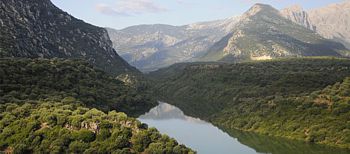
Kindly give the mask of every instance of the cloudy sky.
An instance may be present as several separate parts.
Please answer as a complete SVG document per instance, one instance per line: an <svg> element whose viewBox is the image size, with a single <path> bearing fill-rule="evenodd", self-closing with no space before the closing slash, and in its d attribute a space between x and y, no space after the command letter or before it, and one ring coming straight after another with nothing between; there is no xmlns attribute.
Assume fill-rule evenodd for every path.
<svg viewBox="0 0 350 154"><path fill-rule="evenodd" d="M222 19L233 16L242 14L247 10L255 3L263 3L272 5L276 8L281 9L293 5L299 5L306 9L318 8L333 3L337 3L345 0L52 0L54 4L60 8L78 18L95 25L105 27L110 27L119 29L134 25L143 24L155 24L159 23L163 24L182 25L195 22Z"/></svg>

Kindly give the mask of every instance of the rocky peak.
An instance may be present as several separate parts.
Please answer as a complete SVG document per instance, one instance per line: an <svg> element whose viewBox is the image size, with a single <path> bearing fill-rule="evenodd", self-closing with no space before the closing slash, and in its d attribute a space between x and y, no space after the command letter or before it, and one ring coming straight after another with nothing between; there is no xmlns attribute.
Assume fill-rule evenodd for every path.
<svg viewBox="0 0 350 154"><path fill-rule="evenodd" d="M52 58L56 57L61 58L74 58L85 59L95 66L107 72L114 74L119 74L129 72L138 72L134 68L129 65L122 59L119 56L113 48L107 32L105 29L88 24L81 20L77 19L56 7L50 0L25 0L21 1L13 0L0 0L0 57L17 57L36 58L40 57L45 58Z"/></svg>
<svg viewBox="0 0 350 154"><path fill-rule="evenodd" d="M260 21L265 20L263 21L268 21L276 23L280 21L277 20L281 19L281 16L278 10L269 5L265 4L258 3L254 5L247 11L242 15L237 25L239 27L241 27L253 21Z"/></svg>
<svg viewBox="0 0 350 154"><path fill-rule="evenodd" d="M266 14L271 13L276 14L274 13L278 14L279 11L271 6L266 4L265 4L258 3L254 5L246 12L245 12L243 16L244 16L248 17L253 16L260 14Z"/></svg>

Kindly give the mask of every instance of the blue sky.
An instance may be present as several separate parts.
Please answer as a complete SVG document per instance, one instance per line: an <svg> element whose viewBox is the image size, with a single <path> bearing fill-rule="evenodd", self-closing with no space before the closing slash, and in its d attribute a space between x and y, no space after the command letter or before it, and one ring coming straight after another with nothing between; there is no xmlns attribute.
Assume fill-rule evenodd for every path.
<svg viewBox="0 0 350 154"><path fill-rule="evenodd" d="M159 24L182 25L202 21L207 21L221 19L242 14L251 7L254 3L262 3L269 4L278 9L281 9L293 5L299 5L306 9L318 8L333 3L337 3L345 0L52 0L53 3L60 8L78 18L95 25L103 27L110 27L119 29L134 25L145 24Z"/></svg>

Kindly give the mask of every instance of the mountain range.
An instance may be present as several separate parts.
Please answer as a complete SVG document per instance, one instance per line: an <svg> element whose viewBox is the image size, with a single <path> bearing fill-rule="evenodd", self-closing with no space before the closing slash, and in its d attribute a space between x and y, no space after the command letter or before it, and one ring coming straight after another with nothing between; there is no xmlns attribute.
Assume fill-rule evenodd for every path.
<svg viewBox="0 0 350 154"><path fill-rule="evenodd" d="M132 65L144 71L149 71L168 66L175 63L187 61L192 61L198 57L202 56L205 51L212 45L223 37L233 28L237 21L238 17L233 17L228 19L208 22L198 23L182 26L160 25L162 24L152 25L142 25L129 27L121 30L115 30L107 27L107 30L112 41L114 47L121 56Z"/></svg>
<svg viewBox="0 0 350 154"><path fill-rule="evenodd" d="M255 5L242 15L221 20L197 23L182 26L160 25L139 25L126 28L121 30L107 29L116 50L125 60L142 71L147 72L171 65L175 63L199 61L214 61L221 60L230 62L234 59L245 60L257 60L291 56L295 57L308 56L349 56L349 37L349 31L347 27L349 26L349 0L338 4L333 4L322 8L306 11L298 6L293 6L282 10L278 10L268 5L260 4ZM338 18L330 18L336 14ZM336 26L340 28L333 28Z"/></svg>

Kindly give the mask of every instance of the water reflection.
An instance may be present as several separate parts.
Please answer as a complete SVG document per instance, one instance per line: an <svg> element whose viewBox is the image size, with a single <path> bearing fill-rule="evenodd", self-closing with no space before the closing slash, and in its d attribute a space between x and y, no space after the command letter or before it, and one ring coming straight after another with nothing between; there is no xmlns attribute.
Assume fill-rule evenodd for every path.
<svg viewBox="0 0 350 154"><path fill-rule="evenodd" d="M197 118L190 117L185 115L180 109L172 105L165 103L160 102L158 106L152 109L147 113L139 117L140 119L144 119L161 120L179 119L183 120L196 123L200 123L204 124L207 123Z"/></svg>
<svg viewBox="0 0 350 154"><path fill-rule="evenodd" d="M152 127L156 127L160 132L167 134L183 144L190 147L195 150L200 154L228 154L233 153L256 154L255 150L238 142L237 139L233 138L216 127L209 123L196 118L190 117L185 115L181 110L176 107L169 104L164 103L160 103L159 106L152 109L147 113L139 117L139 120L147 124Z"/></svg>
<svg viewBox="0 0 350 154"><path fill-rule="evenodd" d="M186 145L197 151L200 154L211 154L215 153L222 154L252 154L261 153L284 154L335 154L333 153L342 154L349 154L350 151L342 149L331 148L313 144L308 144L303 142L293 141L250 133L233 130L226 130L231 135L229 135L211 124L200 119L187 116L178 108L166 103L160 103L158 106L152 109L147 113L139 117L139 120L147 124L152 127L156 127L161 132L169 135L177 140L181 143Z"/></svg>

